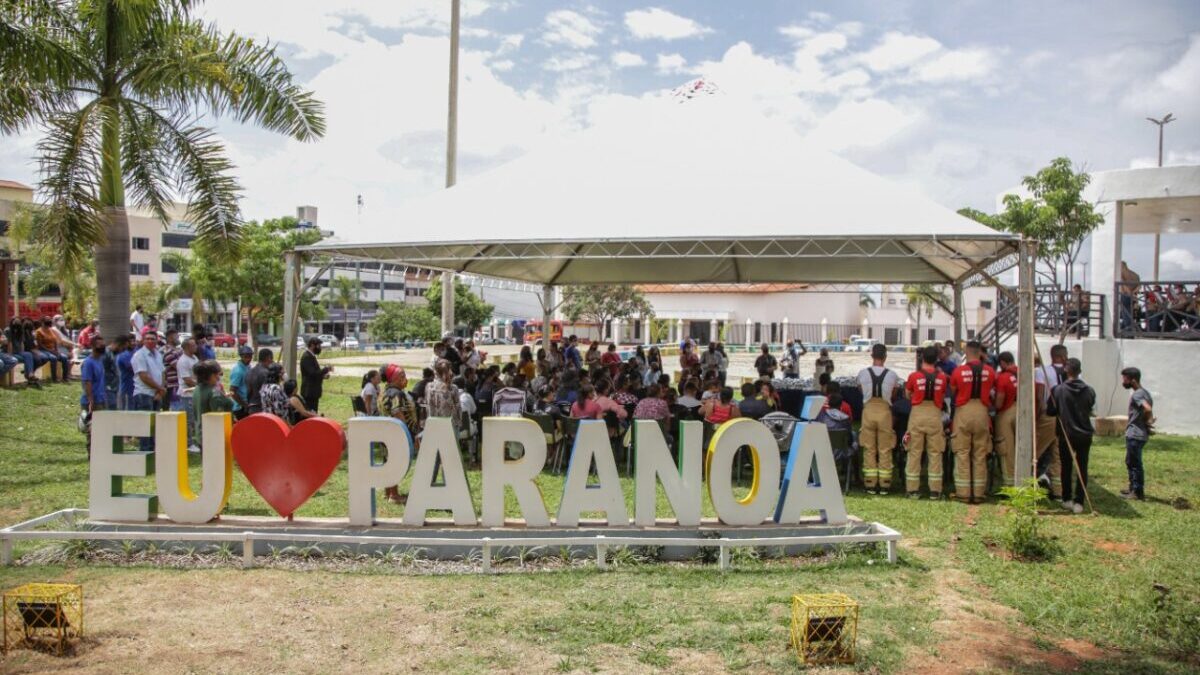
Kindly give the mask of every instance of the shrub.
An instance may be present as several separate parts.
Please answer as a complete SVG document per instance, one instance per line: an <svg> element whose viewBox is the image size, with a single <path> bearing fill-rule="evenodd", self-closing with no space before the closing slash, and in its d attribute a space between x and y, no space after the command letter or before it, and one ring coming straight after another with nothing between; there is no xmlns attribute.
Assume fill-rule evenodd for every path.
<svg viewBox="0 0 1200 675"><path fill-rule="evenodd" d="M1009 508L1006 518L1006 527L1004 542L1007 549L1014 558L1031 561L1049 560L1059 553L1059 545L1041 530L1041 518L1038 512L1038 507L1047 503L1045 494L1035 479L1031 479L1023 486L1004 487L1000 492L1009 499Z"/></svg>

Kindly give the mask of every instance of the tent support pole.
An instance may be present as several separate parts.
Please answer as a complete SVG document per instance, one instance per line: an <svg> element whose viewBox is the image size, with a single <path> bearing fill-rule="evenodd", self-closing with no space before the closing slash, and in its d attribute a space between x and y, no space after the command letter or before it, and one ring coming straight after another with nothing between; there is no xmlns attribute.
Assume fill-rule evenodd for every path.
<svg viewBox="0 0 1200 675"><path fill-rule="evenodd" d="M297 356L296 343L298 329L297 325L298 313L298 290L300 286L300 255L294 251L286 251L285 257L284 318L282 332L282 341L280 358L283 363L288 379L296 379Z"/></svg>
<svg viewBox="0 0 1200 675"><path fill-rule="evenodd" d="M964 319L963 290L962 284L957 282L953 284L953 316L954 320L953 331L953 337L956 349L963 350Z"/></svg>
<svg viewBox="0 0 1200 675"><path fill-rule="evenodd" d="M1020 485L1032 476L1033 470L1036 420L1035 415L1034 365L1035 343L1033 315L1034 299L1034 269L1037 241L1023 238L1020 243L1018 270L1019 274L1018 354L1016 446L1016 454L1014 464L1014 483Z"/></svg>
<svg viewBox="0 0 1200 675"><path fill-rule="evenodd" d="M542 288L542 302L543 312L542 335L542 346L549 355L552 332L552 323L555 309L554 298L554 286L546 284Z"/></svg>
<svg viewBox="0 0 1200 675"><path fill-rule="evenodd" d="M443 336L454 332L456 323L454 314L455 286L455 276L453 272L447 271L443 271L441 277L442 292L441 301L441 330Z"/></svg>

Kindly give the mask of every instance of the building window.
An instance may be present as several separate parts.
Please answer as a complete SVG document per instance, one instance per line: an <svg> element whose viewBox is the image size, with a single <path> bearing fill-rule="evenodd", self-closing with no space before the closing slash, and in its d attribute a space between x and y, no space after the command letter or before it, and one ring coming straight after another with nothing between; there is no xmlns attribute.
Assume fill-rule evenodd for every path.
<svg viewBox="0 0 1200 675"><path fill-rule="evenodd" d="M165 274L173 274L178 273L178 269L172 264L166 260L161 260L161 272Z"/></svg>
<svg viewBox="0 0 1200 675"><path fill-rule="evenodd" d="M9 227L9 221L5 220L0 220L0 236L3 236L7 234Z"/></svg>
<svg viewBox="0 0 1200 675"><path fill-rule="evenodd" d="M974 340L976 336L976 331L973 329L967 329L967 336L968 340Z"/></svg>
<svg viewBox="0 0 1200 675"><path fill-rule="evenodd" d="M919 334L918 329L912 328L910 331L910 343L913 345L917 345L919 341Z"/></svg>
<svg viewBox="0 0 1200 675"><path fill-rule="evenodd" d="M888 305L892 305L892 306L896 305L896 299L894 298L888 298Z"/></svg>
<svg viewBox="0 0 1200 675"><path fill-rule="evenodd" d="M895 345L900 343L900 334L898 328L885 328L884 335L884 343L890 345Z"/></svg>
<svg viewBox="0 0 1200 675"><path fill-rule="evenodd" d="M990 310L993 306L993 302L990 300L980 300L980 309Z"/></svg>
<svg viewBox="0 0 1200 675"><path fill-rule="evenodd" d="M927 334L927 339L931 340L935 340L936 338L936 329L929 328Z"/></svg>
<svg viewBox="0 0 1200 675"><path fill-rule="evenodd" d="M194 235L164 232L161 236L161 245L165 248L178 248L185 249L190 247L191 243L194 239Z"/></svg>
<svg viewBox="0 0 1200 675"><path fill-rule="evenodd" d="M902 306L906 306L908 303L908 299L906 298L903 298L899 299L899 304Z"/></svg>
<svg viewBox="0 0 1200 675"><path fill-rule="evenodd" d="M130 263L130 272L131 276L149 276L150 274L149 263Z"/></svg>
<svg viewBox="0 0 1200 675"><path fill-rule="evenodd" d="M149 250L150 246L149 238L143 237L132 237L131 242L131 248L134 250Z"/></svg>

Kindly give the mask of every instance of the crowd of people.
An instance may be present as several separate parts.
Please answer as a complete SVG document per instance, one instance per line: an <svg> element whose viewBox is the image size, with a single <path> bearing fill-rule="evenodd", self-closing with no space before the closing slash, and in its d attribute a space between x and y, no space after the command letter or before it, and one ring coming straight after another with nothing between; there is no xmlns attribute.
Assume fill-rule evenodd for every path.
<svg viewBox="0 0 1200 675"><path fill-rule="evenodd" d="M885 366L888 351L882 344L872 347L873 364L860 372L857 379L863 391L864 404L858 441L862 448L864 483L869 494L890 492L895 448L905 450L904 490L910 498L919 498L923 476L931 499L940 499L943 486L943 469L947 443L954 460L954 496L967 503L977 503L988 498L988 455L996 453L1001 483L1012 486L1016 456L1017 368L1013 355L1005 351L992 358L981 343L970 341L959 358L951 343L927 346L920 350L918 368L903 381ZM1083 511L1087 498L1089 453L1095 431L1092 422L1096 393L1084 380L1081 360L1070 357L1065 344L1052 346L1049 364L1034 356L1035 430L1034 453L1038 479L1051 498L1077 514ZM1142 450L1154 424L1152 397L1141 385L1141 373L1134 367L1121 372L1123 387L1133 390L1126 430L1126 461L1129 483L1121 495L1134 499L1146 498ZM907 419L903 427L895 422L900 415Z"/></svg>

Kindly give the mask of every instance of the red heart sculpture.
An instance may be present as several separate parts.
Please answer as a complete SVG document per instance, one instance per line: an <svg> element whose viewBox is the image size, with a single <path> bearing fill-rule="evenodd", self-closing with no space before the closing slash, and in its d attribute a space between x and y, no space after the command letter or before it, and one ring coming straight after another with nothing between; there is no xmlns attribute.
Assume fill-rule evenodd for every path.
<svg viewBox="0 0 1200 675"><path fill-rule="evenodd" d="M234 425L232 436L232 452L242 472L256 490L280 516L289 517L325 483L340 461L344 447L343 432L340 424L324 418L308 418L290 429L279 417L257 412Z"/></svg>

